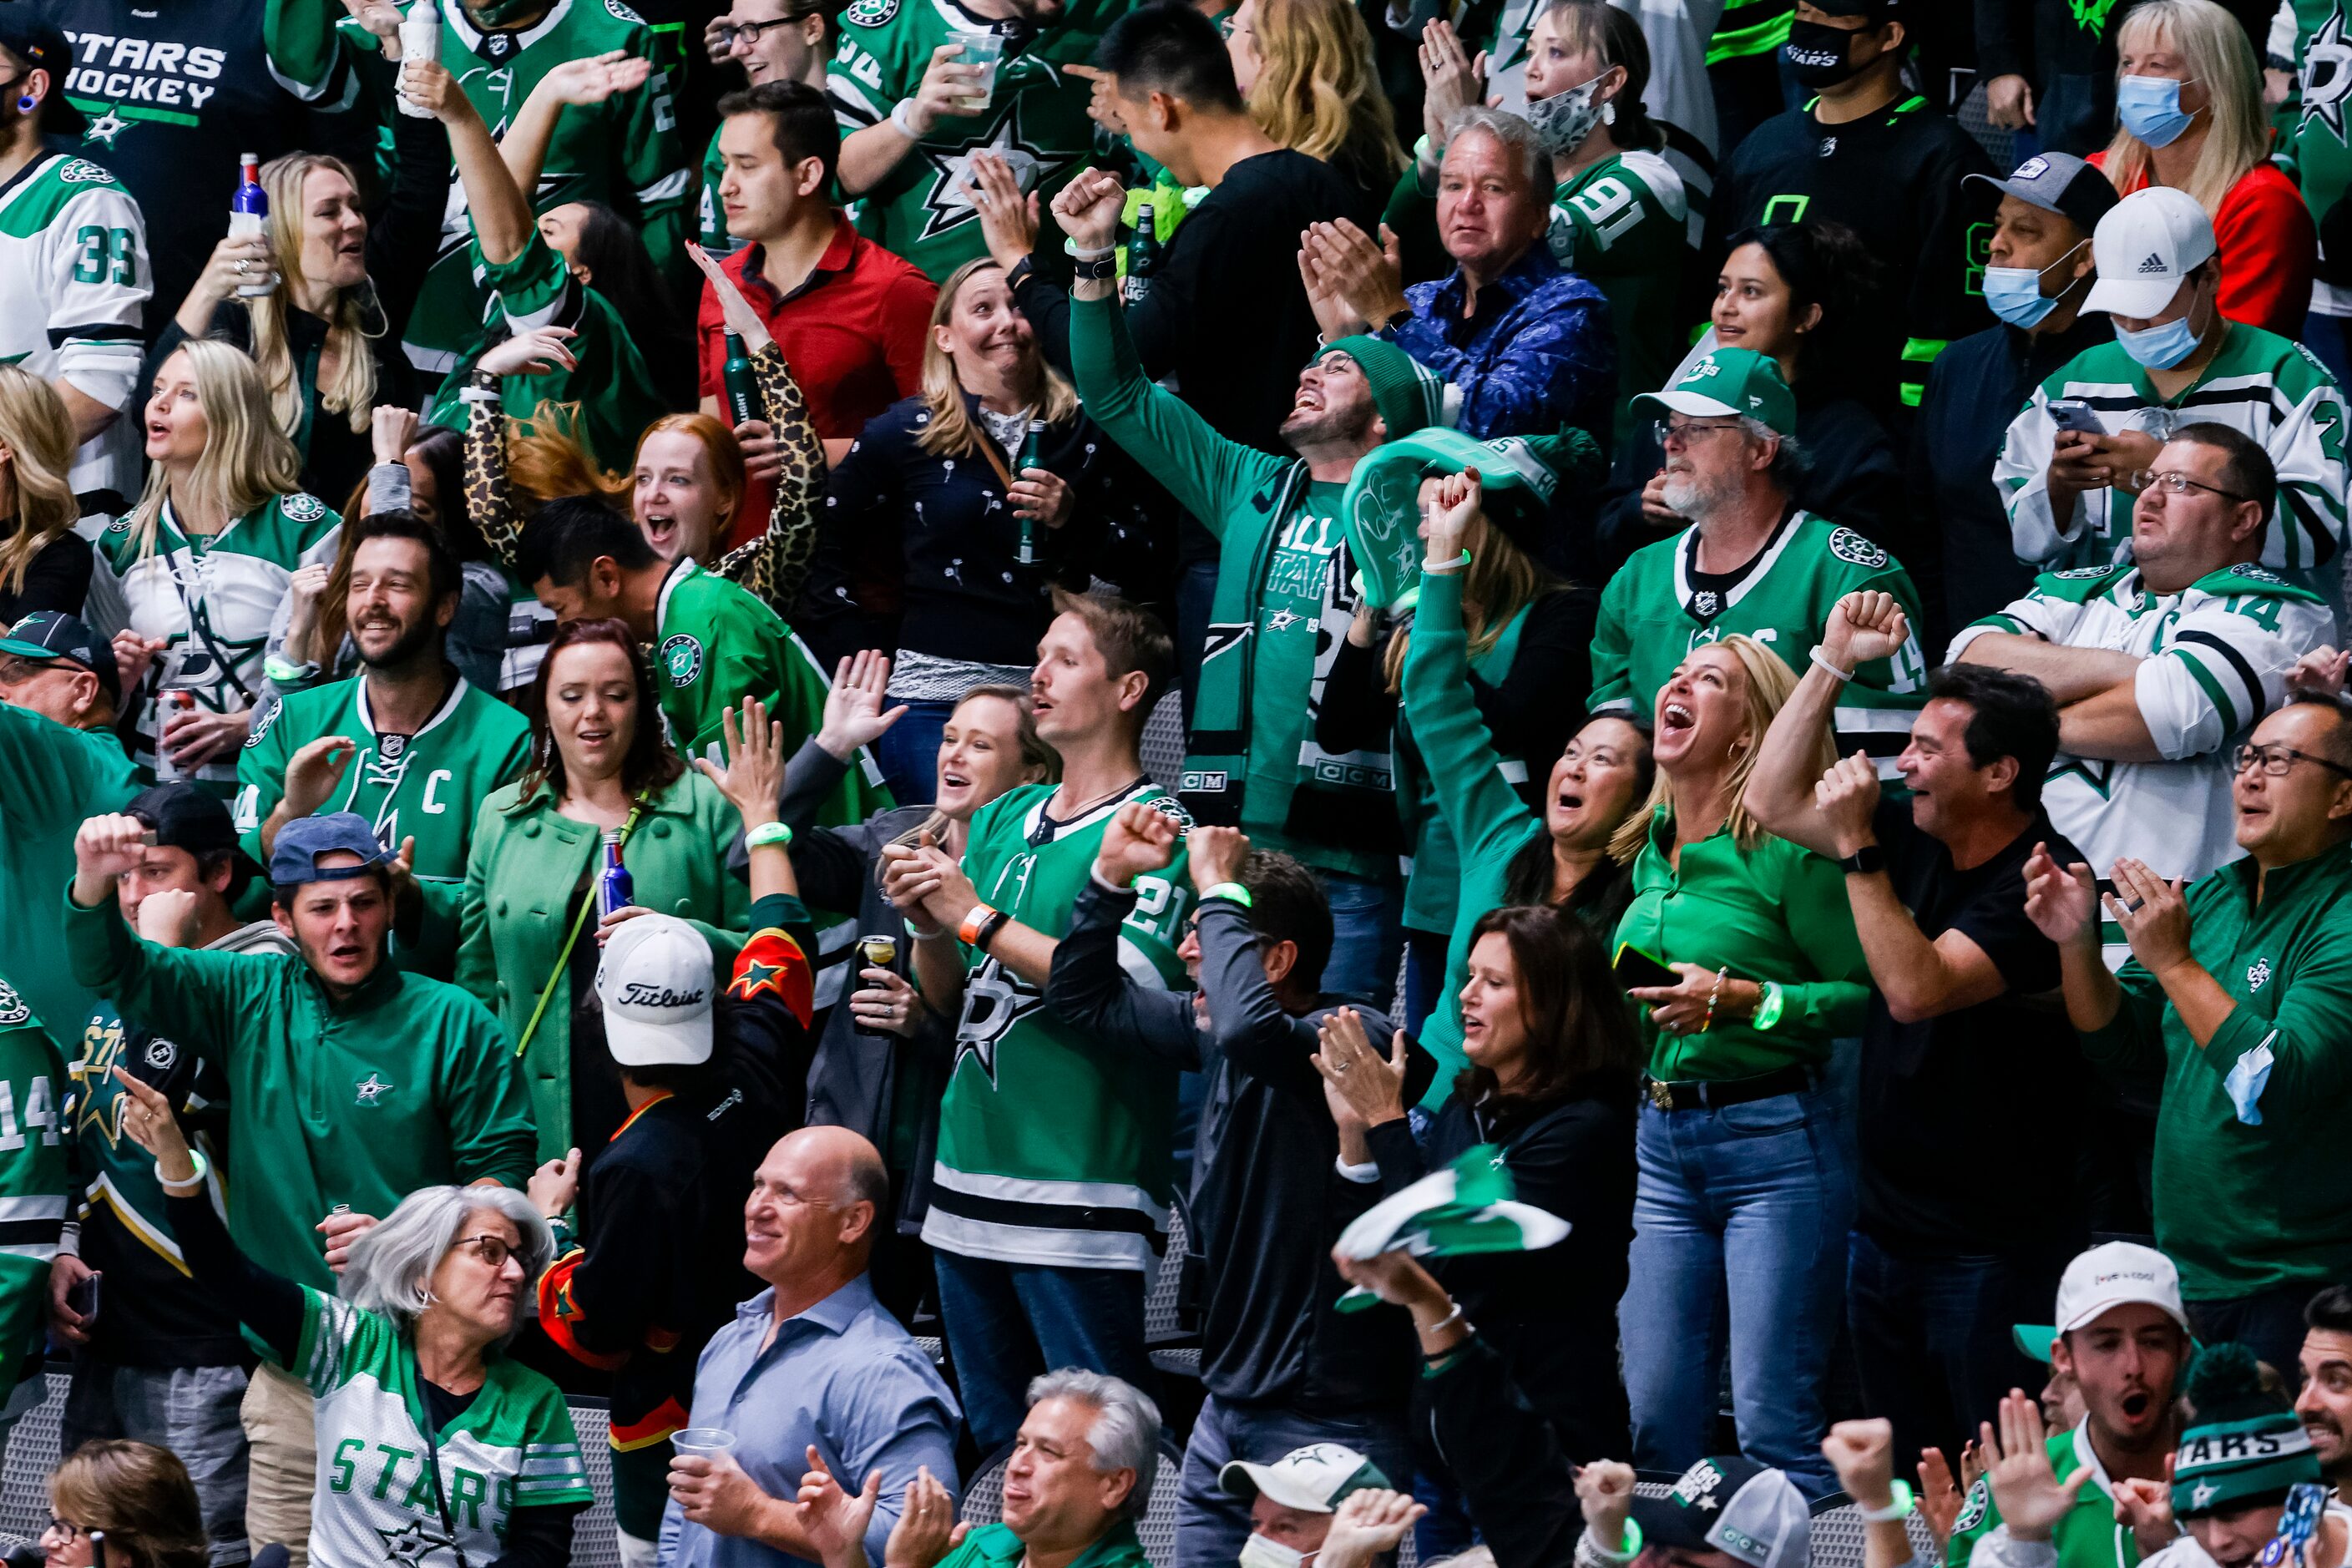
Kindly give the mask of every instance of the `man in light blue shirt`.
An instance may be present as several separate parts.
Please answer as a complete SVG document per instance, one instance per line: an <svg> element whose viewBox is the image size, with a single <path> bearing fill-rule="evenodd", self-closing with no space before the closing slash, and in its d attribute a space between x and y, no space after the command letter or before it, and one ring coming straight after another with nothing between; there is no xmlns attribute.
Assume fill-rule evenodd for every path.
<svg viewBox="0 0 2352 1568"><path fill-rule="evenodd" d="M889 1198L882 1158L866 1140L843 1128L810 1126L779 1140L758 1169L745 1212L745 1267L772 1288L740 1306L735 1322L711 1337L698 1362L690 1426L722 1429L737 1438L731 1451L710 1457L682 1454L673 1464L658 1553L664 1568L766 1568L816 1562L796 1500L812 1446L844 1487L855 1492L877 1469L882 1490L865 1540L868 1563L880 1563L908 1486L923 1468L952 1489L959 1409L949 1389L896 1318L877 1302L866 1275L874 1232Z"/></svg>

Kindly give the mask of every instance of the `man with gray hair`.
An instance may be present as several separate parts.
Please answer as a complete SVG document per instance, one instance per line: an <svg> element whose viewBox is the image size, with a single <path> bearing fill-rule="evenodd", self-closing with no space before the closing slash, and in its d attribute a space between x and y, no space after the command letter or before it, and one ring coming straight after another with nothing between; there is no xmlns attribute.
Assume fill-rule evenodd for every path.
<svg viewBox="0 0 2352 1568"><path fill-rule="evenodd" d="M1768 646L1801 677L1819 657L1816 646L1836 604L1849 593L1877 591L1892 595L1912 626L1918 624L1918 597L1909 576L1881 545L1798 506L1790 492L1801 458L1794 449L1795 402L1773 359L1747 349L1719 348L1688 364L1671 387L1633 399L1634 413L1656 418L1659 448L1664 453L1664 503L1693 526L1636 552L1603 590L1592 649L1591 712L1648 717L1655 693L1693 648L1742 633ZM1861 750L1875 760L1882 781L1890 779L1925 689L1927 670L1915 632L1891 656L1835 672L1844 687L1833 713L1841 755Z"/></svg>
<svg viewBox="0 0 2352 1568"><path fill-rule="evenodd" d="M1325 342L1369 332L1399 345L1445 384L1445 422L1477 438L1554 433L1567 425L1602 434L1611 429L1616 393L1616 344L1606 298L1595 285L1560 267L1546 243L1553 186L1551 162L1527 120L1498 110L1472 106L1450 118L1436 196L1437 226L1444 247L1458 265L1453 276L1403 287L1399 243L1385 228L1379 243L1349 220L1312 225L1302 236L1298 264Z"/></svg>

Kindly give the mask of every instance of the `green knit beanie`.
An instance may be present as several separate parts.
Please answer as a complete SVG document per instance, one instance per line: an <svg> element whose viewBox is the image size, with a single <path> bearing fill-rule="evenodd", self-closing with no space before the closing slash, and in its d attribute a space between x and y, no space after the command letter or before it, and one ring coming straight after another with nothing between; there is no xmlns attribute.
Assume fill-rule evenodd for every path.
<svg viewBox="0 0 2352 1568"><path fill-rule="evenodd" d="M1334 340L1317 351L1316 360L1335 353L1347 354L1358 364L1370 387L1377 410L1386 424L1386 439L1395 440L1431 426L1451 426L1455 415L1446 407L1447 384L1435 373L1422 365L1402 348L1379 337L1359 334Z"/></svg>
<svg viewBox="0 0 2352 1568"><path fill-rule="evenodd" d="M2204 1346L2192 1364L2184 1389L2196 1415L2183 1431L2175 1458L2171 1497L2176 1516L2205 1514L2263 1499L2280 1498L2296 1482L2319 1482L2322 1475L2305 1430L2283 1396L2262 1388L2258 1361L2251 1350L2233 1342Z"/></svg>

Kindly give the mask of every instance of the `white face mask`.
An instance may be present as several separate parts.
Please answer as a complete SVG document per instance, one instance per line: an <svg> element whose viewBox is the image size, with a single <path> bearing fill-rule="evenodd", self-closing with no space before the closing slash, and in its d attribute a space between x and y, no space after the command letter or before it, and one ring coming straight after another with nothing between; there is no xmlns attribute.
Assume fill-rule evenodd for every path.
<svg viewBox="0 0 2352 1568"><path fill-rule="evenodd" d="M1254 1532L1246 1540L1238 1558L1240 1568L1303 1568L1309 1560L1319 1553L1307 1553Z"/></svg>
<svg viewBox="0 0 2352 1568"><path fill-rule="evenodd" d="M1603 74L1575 85L1548 98L1529 100L1526 113L1544 151L1552 157L1563 157L1573 152L1600 122L1614 123L1614 103L1595 101Z"/></svg>

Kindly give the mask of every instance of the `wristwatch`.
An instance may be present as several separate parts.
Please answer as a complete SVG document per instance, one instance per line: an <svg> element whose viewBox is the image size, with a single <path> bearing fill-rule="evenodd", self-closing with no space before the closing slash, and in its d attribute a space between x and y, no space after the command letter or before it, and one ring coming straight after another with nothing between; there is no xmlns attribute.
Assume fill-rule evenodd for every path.
<svg viewBox="0 0 2352 1568"><path fill-rule="evenodd" d="M1849 875L1874 873L1885 869L1885 859L1883 847L1874 843L1862 847L1853 855L1842 858L1839 863L1843 872Z"/></svg>

